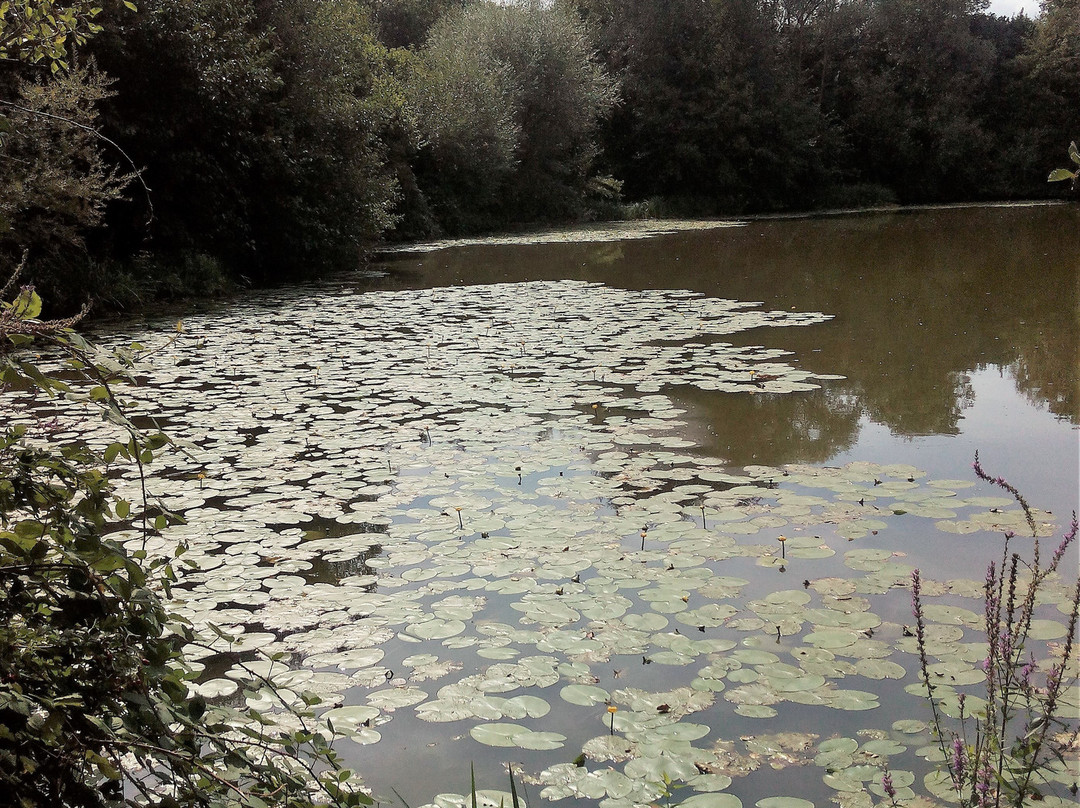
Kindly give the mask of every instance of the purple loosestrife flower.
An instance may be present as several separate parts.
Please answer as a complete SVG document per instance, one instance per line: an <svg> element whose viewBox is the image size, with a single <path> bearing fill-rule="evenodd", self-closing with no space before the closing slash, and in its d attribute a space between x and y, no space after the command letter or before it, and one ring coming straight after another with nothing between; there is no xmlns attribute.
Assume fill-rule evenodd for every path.
<svg viewBox="0 0 1080 808"><path fill-rule="evenodd" d="M951 765L953 780L957 788L961 787L965 779L967 755L962 740L958 735L954 735Z"/></svg>
<svg viewBox="0 0 1080 808"><path fill-rule="evenodd" d="M1048 694L1055 693L1058 689L1060 685L1063 673L1063 667L1064 663L1053 667L1047 675L1045 692Z"/></svg>
<svg viewBox="0 0 1080 808"><path fill-rule="evenodd" d="M1068 547L1076 538L1078 531L1078 524L1077 515L1074 511L1069 531L1063 536L1063 540L1055 552L1050 565L1049 569L1054 571L1064 555Z"/></svg>
<svg viewBox="0 0 1080 808"><path fill-rule="evenodd" d="M977 799L977 804L979 808L987 808L991 804L990 789L990 781L992 774L989 768L984 766L979 771L977 780L975 784L975 791Z"/></svg>
<svg viewBox="0 0 1080 808"><path fill-rule="evenodd" d="M972 467L978 477L985 480L989 480L989 477L983 469L980 462L978 452L976 452L974 461Z"/></svg>
<svg viewBox="0 0 1080 808"><path fill-rule="evenodd" d="M1031 687L1031 677L1037 668L1037 663L1033 655L1029 657L1030 661L1021 669L1021 686L1025 691L1029 691Z"/></svg>
<svg viewBox="0 0 1080 808"><path fill-rule="evenodd" d="M1012 644L1012 636L1007 630L1003 629L1000 634L999 644L1000 650L1000 658L1009 662L1012 658L1013 649Z"/></svg>
<svg viewBox="0 0 1080 808"><path fill-rule="evenodd" d="M997 586L996 563L992 561L988 566L984 582L984 594L986 602L985 612L988 620L992 620L996 622L996 616L999 605L997 590Z"/></svg>
<svg viewBox="0 0 1080 808"><path fill-rule="evenodd" d="M882 787L889 799L895 803L896 797L896 792L890 772L886 770L883 775L882 780Z"/></svg>

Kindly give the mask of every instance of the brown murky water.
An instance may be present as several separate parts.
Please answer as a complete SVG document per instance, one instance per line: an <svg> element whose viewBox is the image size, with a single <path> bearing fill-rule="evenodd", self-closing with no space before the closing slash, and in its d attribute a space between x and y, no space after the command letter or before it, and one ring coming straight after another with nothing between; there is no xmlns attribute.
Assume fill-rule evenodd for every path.
<svg viewBox="0 0 1080 808"><path fill-rule="evenodd" d="M1063 205L963 208L749 221L735 227L687 231L638 240L526 244L479 244L397 256L378 265L390 273L378 286L401 288L573 278L633 289L686 289L717 297L763 302L766 307L834 314L832 321L806 329L760 330L734 337L734 343L786 348L804 368L848 377L812 394L750 397L690 389L673 394L690 412L692 436L704 450L734 464L839 463L854 459L912 463L936 473L963 474L978 449L987 463L1058 509L1070 507L1077 501L1080 404L1080 207Z"/></svg>
<svg viewBox="0 0 1080 808"><path fill-rule="evenodd" d="M685 413L680 435L695 441L689 452L721 458L731 466L796 464L841 465L854 461L910 464L938 478L972 480L971 463L978 450L987 469L1005 476L1062 522L1078 501L1080 398L1080 207L1063 205L960 208L751 221L635 239L594 240L586 233L466 244L388 255L373 268L383 275L359 283L365 289L409 289L573 278L628 289L677 289L741 301L761 301L767 309L823 312L834 319L808 328L755 330L715 340L789 350L786 360L815 373L843 375L818 390L784 395L713 392L692 387L663 390ZM430 758L433 776L408 783L408 800L427 800L432 787L464 789L465 756L450 753L450 738L432 739L431 728L413 720L397 746L373 747L361 759L374 766L377 785L399 784L400 761ZM960 540L943 551L940 533L901 527L888 537L866 537L858 546L900 549L905 562L933 569L936 576L980 577L986 562L1000 551L993 542ZM819 713L793 706L786 714L789 728L855 734L860 719L839 718L821 728ZM734 788L746 804L781 787L757 775ZM878 606L885 618L901 623L911 620L905 595ZM817 774L784 774L789 789L824 798L820 783L803 792ZM917 710L919 705L888 682L873 685L884 698ZM756 726L729 715L717 731L732 737ZM490 779L497 778L498 753L486 759L475 751L462 753L483 763ZM573 737L573 727L550 724ZM755 587L777 587L755 578Z"/></svg>
<svg viewBox="0 0 1080 808"><path fill-rule="evenodd" d="M746 669L717 688L715 704L690 711L684 730L703 747L766 733L813 733L816 738L895 732L894 721L924 713L902 627L911 620L907 575L916 566L938 581L982 578L986 562L1000 553L1000 532L943 533L934 516L863 479L866 493L821 505L887 521L889 528L845 535L851 514L800 523L797 506L772 522L736 533L731 511L743 522L777 487L821 494L805 471L780 484L757 479L744 500L710 507L707 530L695 505L733 485L716 474L749 466L842 466L854 461L911 466L945 487L968 487L974 453L1062 523L1078 499L1080 208L1075 205L944 209L696 225L642 239L639 224L455 245L390 254L367 270L304 288L274 290L189 318L190 339L150 372L146 396L178 437L197 437L215 496L190 490L197 467L178 457L170 491L193 518L186 531L213 570L190 590L201 620L221 614L293 652L297 666L352 676L338 695L347 704L383 703L374 713L381 741L342 748L384 798L396 791L413 807L444 791L466 792L471 762L482 786L506 788L505 762L515 760L526 775L571 762L589 740L609 733L604 703L585 705L560 695L569 682L594 682L631 717L629 687L655 693L701 685L702 667L729 657L690 642L723 641ZM830 623L837 575L864 609L859 651L838 649L836 671L796 671L824 701L847 691L833 710L784 690L772 717L734 708L731 693L785 666L824 664L810 633ZM694 335L670 339L668 380L659 392L640 376L627 385L574 375L598 354L580 331L559 354L559 330L590 328L575 310L578 291L631 309L606 323L606 348L623 371L685 321ZM819 388L772 393L743 373L739 385L704 385L700 358L737 354L704 350L707 341L782 350L779 362L825 376ZM829 321L716 333L682 290L788 312L821 312ZM781 773L765 766L728 788L747 807L764 797L799 793L825 806L832 793L810 754ZM528 684L486 681L474 705L452 721L423 713L464 679L489 676L498 660L545 661L559 670ZM654 455L632 433L649 391L678 413L678 457ZM530 744L491 744L492 726L515 711L494 693L547 699L552 712L515 718L536 732ZM472 285L564 280L598 282L617 290L674 290L659 307L596 287L467 290ZM335 541L357 538L359 511L380 517L362 551L334 559ZM914 753L922 741L906 738L890 764L922 774L933 768ZM252 577L250 567L267 554L295 561L291 583L283 569ZM739 620L701 618L679 623L681 611L719 606L741 612ZM979 610L978 586L961 596L939 587L942 604ZM668 748L677 754L683 738L640 731L641 747ZM604 633L634 628L647 644L629 653ZM378 699L420 685L419 703L396 706ZM878 673L878 655L905 664L904 679ZM245 597L207 597L200 585L224 591L242 578ZM695 489L664 512L662 498L692 479ZM779 636L784 617L766 600L777 595L797 620ZM615 402L636 385L637 410L631 418ZM967 653L978 642L977 614L967 613ZM791 535L785 567L777 557L777 529ZM884 489L915 484L885 469ZM975 499L963 516L1002 506ZM629 338L655 322L644 346ZM598 805L596 798L567 799L559 805ZM589 769L599 776L610 764L592 758ZM624 785L644 775L629 762ZM496 635L512 626L519 634L502 644ZM130 323L117 338L143 337ZM664 522L684 530L661 539ZM543 804L534 778L529 804ZM543 611L567 603L567 618ZM996 493L983 484L959 495ZM489 334L492 306L503 318ZM534 398L529 380L549 384ZM683 366L678 350L700 357ZM650 545L637 533L647 519Z"/></svg>

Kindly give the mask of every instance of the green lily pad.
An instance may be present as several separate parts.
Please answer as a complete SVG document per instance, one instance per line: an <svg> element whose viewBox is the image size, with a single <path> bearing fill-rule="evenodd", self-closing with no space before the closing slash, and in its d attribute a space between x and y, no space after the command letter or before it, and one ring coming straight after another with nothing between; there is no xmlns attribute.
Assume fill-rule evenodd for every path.
<svg viewBox="0 0 1080 808"><path fill-rule="evenodd" d="M1029 639L1044 640L1050 640L1059 639L1067 635L1067 629L1065 625L1054 620L1038 619L1032 619L1028 633Z"/></svg>
<svg viewBox="0 0 1080 808"><path fill-rule="evenodd" d="M776 709L768 705L750 704L739 704L734 708L734 712L740 715L751 718L770 718L774 717L778 714Z"/></svg>
<svg viewBox="0 0 1080 808"><path fill-rule="evenodd" d="M805 799L787 796L776 796L759 800L754 804L758 808L814 808L814 803Z"/></svg>
<svg viewBox="0 0 1080 808"><path fill-rule="evenodd" d="M712 793L694 794L678 804L684 808L742 808L742 801L734 795L727 793L716 792Z"/></svg>
<svg viewBox="0 0 1080 808"><path fill-rule="evenodd" d="M610 697L607 691L596 686L577 684L572 684L562 688L560 695L563 700L573 704L584 706L590 706L607 702Z"/></svg>
<svg viewBox="0 0 1080 808"><path fill-rule="evenodd" d="M503 723L489 723L473 726L469 731L471 736L480 743L490 746L501 747L514 747L518 746L515 740L515 736L524 735L530 733L528 729L515 724Z"/></svg>

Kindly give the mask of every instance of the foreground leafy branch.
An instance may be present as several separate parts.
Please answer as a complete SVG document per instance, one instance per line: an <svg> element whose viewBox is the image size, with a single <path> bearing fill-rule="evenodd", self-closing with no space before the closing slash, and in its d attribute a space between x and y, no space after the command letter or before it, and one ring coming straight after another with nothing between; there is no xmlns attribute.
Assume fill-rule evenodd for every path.
<svg viewBox="0 0 1080 808"><path fill-rule="evenodd" d="M141 352L140 345L105 356L70 330L77 320L40 321L41 299L27 286L10 302L0 302L0 383L7 394L39 392L97 406L102 415L125 432L125 439L108 447L100 456L84 445L57 443L55 422L17 423L0 432L0 793L20 808L101 808L120 805L181 806L352 806L371 803L331 746L334 735L314 718L315 695L303 693L301 709L279 696L281 721L252 709L208 703L189 686L196 675L181 656L184 645L203 642L186 622L170 614L166 604L181 548L171 557L150 558L144 549L132 552L110 532L118 522L141 526L142 543L168 525L169 515L150 507L143 484L141 504L116 498L104 469L105 461L128 460L141 470L168 441L165 436L144 434L127 418L115 394ZM31 350L48 352L62 363L65 379L40 369ZM266 677L254 677L262 688L278 693Z"/></svg>
<svg viewBox="0 0 1080 808"><path fill-rule="evenodd" d="M1070 143L1068 152L1070 159L1079 167L1075 170L1071 170L1063 168L1054 169L1050 174L1048 178L1048 182L1071 181L1071 186L1073 190L1077 189L1080 182L1080 152L1075 141Z"/></svg>

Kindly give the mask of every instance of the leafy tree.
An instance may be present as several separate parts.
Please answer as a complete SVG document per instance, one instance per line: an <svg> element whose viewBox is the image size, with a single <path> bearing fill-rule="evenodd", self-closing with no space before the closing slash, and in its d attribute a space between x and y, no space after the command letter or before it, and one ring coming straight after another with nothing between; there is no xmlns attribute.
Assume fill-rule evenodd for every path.
<svg viewBox="0 0 1080 808"><path fill-rule="evenodd" d="M401 95L391 88L393 66L389 52L375 39L370 20L359 0L329 0L319 3L204 0L149 0L137 16L116 19L93 44L103 68L117 78L116 95L105 109L106 131L142 165L154 193L156 215L149 246L166 255L205 253L222 259L233 269L259 281L299 274L315 262L337 265L356 262L361 245L378 237L392 222L391 207L396 195L394 178L386 167L382 133L398 113ZM140 221L129 225L120 213L109 218L120 248L133 252L146 247Z"/></svg>
<svg viewBox="0 0 1080 808"><path fill-rule="evenodd" d="M96 68L75 66L48 77L31 78L17 75L11 85L12 100L4 102L5 117L0 120L0 199L0 271L7 277L26 253L29 258L29 270L62 307L78 308L94 280L80 275L87 258L85 235L101 224L107 203L120 197L129 179L106 161L96 132L98 103L109 94L107 81Z"/></svg>
<svg viewBox="0 0 1080 808"><path fill-rule="evenodd" d="M419 182L444 226L452 230L489 227L508 222L572 218L581 213L597 150L596 126L616 101L616 86L595 60L582 25L561 9L532 0L501 5L482 2L444 17L429 33L421 67L414 76L415 113L424 146L416 164Z"/></svg>
<svg viewBox="0 0 1080 808"><path fill-rule="evenodd" d="M399 189L388 166L387 140L398 135L403 102L396 73L399 69L395 55L378 41L370 15L359 0L329 0L315 4L294 0L285 0L260 11L260 21L270 32L281 86L268 133L260 133L260 153L265 155L251 189L253 236L264 252L259 261L276 274L296 274L289 262L303 266L319 260L334 266L355 266L364 246L378 240L392 224Z"/></svg>
<svg viewBox="0 0 1080 808"><path fill-rule="evenodd" d="M498 221L503 195L513 179L521 130L514 113L515 87L509 66L493 62L478 48L444 45L440 37L413 67L410 84L410 97L417 129L424 142L414 158L419 181L443 229L450 232L468 230L479 221Z"/></svg>
<svg viewBox="0 0 1080 808"><path fill-rule="evenodd" d="M1077 101L1078 78L1080 74L1080 0L1043 0L1041 17L1036 22L1020 60L1026 71L1029 106L1024 112L1024 118L1030 122L1029 150L1035 153L1040 176L1056 164L1062 143L1080 139L1080 105Z"/></svg>
<svg viewBox="0 0 1080 808"><path fill-rule="evenodd" d="M895 189L902 201L921 201L972 196L980 185L982 167L992 159L992 138L973 109L995 58L992 44L972 34L971 23L974 13L986 5L982 0L936 0L930 3L913 0L861 0L854 3L849 23L853 26L850 47L838 67L829 111L842 122L862 179Z"/></svg>
<svg viewBox="0 0 1080 808"><path fill-rule="evenodd" d="M474 0L366 0L366 5L370 8L372 16L380 40L390 48L420 47L426 39L428 32L437 21L453 9L461 9Z"/></svg>
<svg viewBox="0 0 1080 808"><path fill-rule="evenodd" d="M79 270L86 263L85 237L100 226L107 203L117 199L129 179L104 157L103 146L106 141L97 130L97 106L108 94L108 80L91 64L72 60L73 51L102 29L94 20L102 10L98 3L45 0L11 0L0 5L0 162L0 277L7 277L20 261L62 307L77 308L93 281Z"/></svg>
<svg viewBox="0 0 1080 808"><path fill-rule="evenodd" d="M801 87L795 67L784 50L771 3L687 0L581 0L576 5L594 33L608 69L621 81L624 101L615 111L603 134L607 165L624 181L628 197L686 197L695 213L808 204L812 191L823 184L832 135L829 123L820 116L814 96Z"/></svg>

